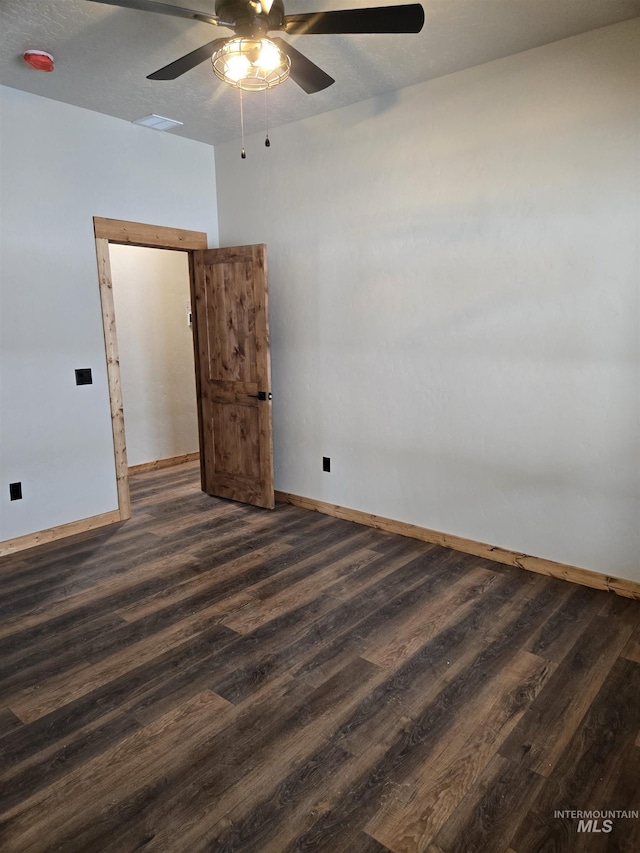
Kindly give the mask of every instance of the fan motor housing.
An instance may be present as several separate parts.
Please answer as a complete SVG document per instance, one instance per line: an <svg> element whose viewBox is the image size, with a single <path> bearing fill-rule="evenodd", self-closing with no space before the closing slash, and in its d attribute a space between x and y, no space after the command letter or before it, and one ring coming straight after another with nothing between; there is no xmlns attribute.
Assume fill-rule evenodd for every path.
<svg viewBox="0 0 640 853"><path fill-rule="evenodd" d="M266 35L267 31L280 30L284 15L284 6L282 0L274 0L268 15L264 13L258 14L248 0L217 0L215 7L215 13L222 21L236 22L235 31L237 35L246 37Z"/></svg>

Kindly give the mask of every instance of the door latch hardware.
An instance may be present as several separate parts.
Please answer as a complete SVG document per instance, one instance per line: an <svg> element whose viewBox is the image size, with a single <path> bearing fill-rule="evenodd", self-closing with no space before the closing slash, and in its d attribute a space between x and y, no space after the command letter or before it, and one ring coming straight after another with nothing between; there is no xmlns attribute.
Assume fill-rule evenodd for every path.
<svg viewBox="0 0 640 853"><path fill-rule="evenodd" d="M262 401L272 400L272 392L259 391L257 395L247 395L250 397L255 398Z"/></svg>

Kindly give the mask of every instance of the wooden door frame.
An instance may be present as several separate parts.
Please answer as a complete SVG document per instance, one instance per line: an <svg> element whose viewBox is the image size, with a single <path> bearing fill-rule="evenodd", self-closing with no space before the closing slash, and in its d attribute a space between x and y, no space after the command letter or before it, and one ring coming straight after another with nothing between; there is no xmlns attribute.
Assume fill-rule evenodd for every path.
<svg viewBox="0 0 640 853"><path fill-rule="evenodd" d="M190 288L193 294L193 251L208 248L207 233L98 217L93 217L104 337L111 415L119 515L121 521L130 518L131 514L122 394L109 250L109 243L163 249L186 251L189 257ZM194 346L195 358L199 357ZM196 377L199 375L196 364Z"/></svg>

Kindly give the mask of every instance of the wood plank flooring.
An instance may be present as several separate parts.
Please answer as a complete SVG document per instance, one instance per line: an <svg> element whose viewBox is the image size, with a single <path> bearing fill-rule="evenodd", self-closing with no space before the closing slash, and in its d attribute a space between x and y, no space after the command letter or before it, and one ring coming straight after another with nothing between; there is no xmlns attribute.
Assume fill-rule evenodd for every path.
<svg viewBox="0 0 640 853"><path fill-rule="evenodd" d="M316 850L332 853L550 853L554 851L640 851L640 819L628 816L586 824L556 811L640 811L640 603L281 504L271 512L210 498L199 492L197 462L131 477L133 517L122 525L0 560L0 850L6 853L29 851L254 851L258 853Z"/></svg>

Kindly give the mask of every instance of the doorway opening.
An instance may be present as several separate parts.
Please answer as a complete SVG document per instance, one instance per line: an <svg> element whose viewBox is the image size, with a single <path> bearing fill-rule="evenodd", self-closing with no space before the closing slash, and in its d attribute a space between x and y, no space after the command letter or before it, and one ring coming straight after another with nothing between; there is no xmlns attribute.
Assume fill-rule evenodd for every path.
<svg viewBox="0 0 640 853"><path fill-rule="evenodd" d="M125 437L121 370L115 320L114 293L109 244L117 244L154 249L176 250L187 253L190 289L193 294L193 251L207 249L207 235L203 232L196 232L124 221L94 217L94 226L104 333L112 424L116 478L120 520L129 519L131 512L128 477L129 470Z"/></svg>
<svg viewBox="0 0 640 853"><path fill-rule="evenodd" d="M157 469L197 459L199 455L197 405L188 258L186 252L118 244L110 244L110 259L117 329L129 475Z"/></svg>

